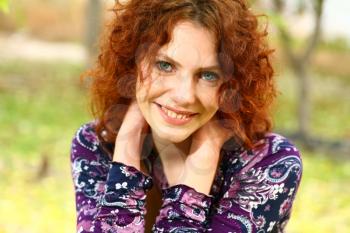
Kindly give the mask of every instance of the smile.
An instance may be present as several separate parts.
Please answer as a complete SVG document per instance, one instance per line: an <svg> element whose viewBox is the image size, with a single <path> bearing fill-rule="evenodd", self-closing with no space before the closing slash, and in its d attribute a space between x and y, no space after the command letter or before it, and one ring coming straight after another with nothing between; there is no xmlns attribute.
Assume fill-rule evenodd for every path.
<svg viewBox="0 0 350 233"><path fill-rule="evenodd" d="M156 103L156 105L159 110L161 115L166 122L170 124L177 125L182 125L187 123L192 120L197 113L191 114L180 114L175 112Z"/></svg>

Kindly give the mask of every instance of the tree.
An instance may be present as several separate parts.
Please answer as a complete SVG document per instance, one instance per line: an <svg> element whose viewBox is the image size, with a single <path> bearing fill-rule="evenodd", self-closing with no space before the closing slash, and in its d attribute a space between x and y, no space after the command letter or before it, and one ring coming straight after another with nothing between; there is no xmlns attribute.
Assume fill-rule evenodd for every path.
<svg viewBox="0 0 350 233"><path fill-rule="evenodd" d="M319 40L321 32L321 24L324 0L313 0L310 2L312 5L312 13L314 21L314 25L311 34L307 39L305 49L300 53L294 52L292 44L293 38L284 19L282 17L283 12L286 10L286 2L282 0L272 0L273 8L272 17L273 21L277 28L283 51L292 70L299 80L298 85L298 135L306 144L310 137L309 133L310 117L311 112L310 89L311 87L308 72L308 67L313 53ZM295 14L303 14L306 8L306 4L305 0L299 0Z"/></svg>
<svg viewBox="0 0 350 233"><path fill-rule="evenodd" d="M100 33L102 17L102 4L100 0L89 0L87 1L86 10L86 16L85 33L85 37L84 41L88 52L88 64L86 65L90 66L96 55L98 47L98 37Z"/></svg>

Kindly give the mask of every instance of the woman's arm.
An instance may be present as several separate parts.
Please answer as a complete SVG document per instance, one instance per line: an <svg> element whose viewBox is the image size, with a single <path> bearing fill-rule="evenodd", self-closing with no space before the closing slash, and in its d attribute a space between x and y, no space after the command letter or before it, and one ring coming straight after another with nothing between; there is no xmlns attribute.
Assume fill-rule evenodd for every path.
<svg viewBox="0 0 350 233"><path fill-rule="evenodd" d="M112 162L102 154L95 134L92 130L91 125L85 125L80 128L77 133L72 142L71 155L71 165L76 199L77 221L77 232L144 232L145 199L147 190L152 186L152 179L140 172L135 168L119 162Z"/></svg>
<svg viewBox="0 0 350 233"><path fill-rule="evenodd" d="M247 170L237 174L233 174L229 175L230 179L229 187L218 204L213 210L213 214L210 219L210 229L214 232L231 232L246 233L251 232L255 233L260 231L265 232L282 232L290 216L293 202L301 180L302 170L302 165L299 153L295 147L288 143L283 142L285 147L273 153L269 154L261 161Z"/></svg>
<svg viewBox="0 0 350 233"><path fill-rule="evenodd" d="M205 232L207 228L209 212L213 198L209 194L216 172L220 154L220 149L226 140L232 136L231 132L221 127L218 120L214 117L197 131L193 134L192 141L189 155L187 156L183 166L184 174L184 178L177 181L175 185L163 190L163 204L156 222L153 228L153 232L169 232L167 231L179 232L183 231L190 232Z"/></svg>
<svg viewBox="0 0 350 233"><path fill-rule="evenodd" d="M165 200L154 228L154 232L166 232L171 230L175 232L180 232L185 229L188 232L212 232L223 233L227 232L244 233L252 232L255 233L262 229L265 232L283 232L276 229L281 230L287 222L290 215L291 209L301 178L302 166L299 153L295 147L287 142L279 139L273 142L273 147L277 149L269 154L264 154L264 159L255 164L244 169L241 174L229 173L233 170L229 170L226 174L224 182L228 183L228 189L218 203L213 206L211 213L209 213L210 197L186 185L180 185L171 187L164 191L165 195L163 198ZM234 162L228 166L235 166Z"/></svg>

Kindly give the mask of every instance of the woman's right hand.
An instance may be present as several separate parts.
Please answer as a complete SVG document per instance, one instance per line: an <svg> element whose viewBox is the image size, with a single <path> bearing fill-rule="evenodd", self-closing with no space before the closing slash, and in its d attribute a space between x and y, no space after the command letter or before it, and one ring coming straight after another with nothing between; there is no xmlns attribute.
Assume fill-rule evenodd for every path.
<svg viewBox="0 0 350 233"><path fill-rule="evenodd" d="M117 135L115 143L114 153L113 157L113 161L124 163L126 165L132 166L139 170L140 170L140 158L142 150L143 143L146 136L149 130L149 126L142 114L135 99L129 106Z"/></svg>

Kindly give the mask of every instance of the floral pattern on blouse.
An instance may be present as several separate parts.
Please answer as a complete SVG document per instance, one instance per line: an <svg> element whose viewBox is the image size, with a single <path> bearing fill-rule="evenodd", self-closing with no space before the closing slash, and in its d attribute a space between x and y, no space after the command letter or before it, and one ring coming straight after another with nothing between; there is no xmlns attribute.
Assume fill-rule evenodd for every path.
<svg viewBox="0 0 350 233"><path fill-rule="evenodd" d="M207 232L258 233L273 232L282 233L290 217L293 203L300 183L302 172L302 164L299 152L292 143L282 136L272 133L267 134L265 138L256 143L253 150L248 151L236 146L222 149L222 156L209 195L198 192L193 188L183 184L176 185L169 187L158 157L152 152L146 160L151 166L150 175L146 175L135 168L118 162L112 162L99 145L98 138L93 129L93 121L80 127L73 138L71 150L71 165L73 181L75 191L77 218L77 233L84 233L89 232L104 233L145 232L145 203L147 192L155 183L161 188L163 203L151 232Z"/></svg>

